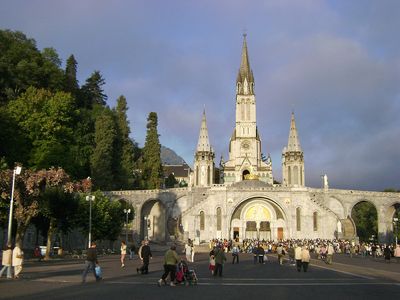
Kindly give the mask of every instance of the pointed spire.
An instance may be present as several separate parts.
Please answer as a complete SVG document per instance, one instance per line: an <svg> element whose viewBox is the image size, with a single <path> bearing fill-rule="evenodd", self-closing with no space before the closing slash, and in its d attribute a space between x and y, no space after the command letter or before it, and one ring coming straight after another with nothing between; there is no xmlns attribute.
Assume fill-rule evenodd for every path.
<svg viewBox="0 0 400 300"><path fill-rule="evenodd" d="M294 112L292 112L291 117L290 133L289 134L288 144L287 151L291 152L292 151L297 151L302 152L298 136L298 134L295 122Z"/></svg>
<svg viewBox="0 0 400 300"><path fill-rule="evenodd" d="M245 84L244 83L246 78L247 79L247 84L254 83L254 80L252 71L250 67L248 52L247 47L247 43L246 38L247 34L243 34L243 42L241 59L241 63L237 78L237 83Z"/></svg>
<svg viewBox="0 0 400 300"><path fill-rule="evenodd" d="M196 151L208 151L212 152L212 151L209 140L207 125L206 120L205 108L203 111L203 115L202 119L201 126L200 130L198 143Z"/></svg>

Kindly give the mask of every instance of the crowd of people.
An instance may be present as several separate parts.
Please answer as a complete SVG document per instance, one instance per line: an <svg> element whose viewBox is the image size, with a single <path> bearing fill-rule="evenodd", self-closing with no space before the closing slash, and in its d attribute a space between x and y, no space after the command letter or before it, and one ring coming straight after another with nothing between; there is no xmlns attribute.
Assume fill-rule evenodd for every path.
<svg viewBox="0 0 400 300"><path fill-rule="evenodd" d="M285 253L291 253L290 249L295 247L295 245L306 245L311 253L315 253L319 259L325 259L329 255L338 254L340 253L349 255L350 257L358 255L364 257L368 257L377 258L382 257L388 260L394 256L397 260L400 256L400 245L395 246L394 244L381 244L373 242L367 242L357 243L354 241L330 239L291 239L276 241L252 239L244 239L241 243L237 240L217 239L213 239L209 241L210 250L216 246L214 245L219 245L223 248L225 252L231 252L232 247L237 247L239 252L244 253L254 253L256 252L261 255L263 251L266 253L275 253L282 251L279 249L280 245Z"/></svg>

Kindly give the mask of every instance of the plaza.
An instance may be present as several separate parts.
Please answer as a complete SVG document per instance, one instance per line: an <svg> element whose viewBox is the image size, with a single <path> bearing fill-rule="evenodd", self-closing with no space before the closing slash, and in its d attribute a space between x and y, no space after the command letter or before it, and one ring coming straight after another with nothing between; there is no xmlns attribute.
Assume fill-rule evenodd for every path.
<svg viewBox="0 0 400 300"><path fill-rule="evenodd" d="M150 263L150 273L146 275L138 275L135 268L141 264L137 258L126 262L126 268L120 267L118 254L99 257L99 262L103 269L103 281L95 283L93 276L89 273L87 284L81 284L81 275L83 267L83 260L55 260L47 262L28 261L25 265L22 280L0 280L0 299L118 299L122 298L133 299L175 299L179 298L202 299L219 299L223 298L234 299L255 298L294 299L314 298L333 299L376 299L397 297L400 291L400 265L394 262L387 264L381 259L375 260L358 257L351 258L345 255L335 255L333 265L327 265L313 256L308 273L299 272L285 260L281 267L277 262L276 256L272 254L268 255L269 261L265 264L253 264L252 254L240 254L240 264L231 265L231 253L227 253L227 261L224 267L224 273L222 278L213 278L208 269L208 254L205 250L196 254L194 263L189 266L196 270L199 280L198 285L194 286L158 287L156 283L162 273L163 251L153 251L154 256Z"/></svg>

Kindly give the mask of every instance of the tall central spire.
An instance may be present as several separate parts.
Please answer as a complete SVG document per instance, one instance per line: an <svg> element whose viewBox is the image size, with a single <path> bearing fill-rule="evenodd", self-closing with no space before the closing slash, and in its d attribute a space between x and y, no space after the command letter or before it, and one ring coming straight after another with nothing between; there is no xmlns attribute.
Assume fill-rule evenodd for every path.
<svg viewBox="0 0 400 300"><path fill-rule="evenodd" d="M247 84L254 83L254 79L252 71L250 67L248 52L247 46L247 42L246 40L247 34L243 34L243 42L241 60L240 68L238 74L237 79L237 83L245 84L244 83L246 78Z"/></svg>

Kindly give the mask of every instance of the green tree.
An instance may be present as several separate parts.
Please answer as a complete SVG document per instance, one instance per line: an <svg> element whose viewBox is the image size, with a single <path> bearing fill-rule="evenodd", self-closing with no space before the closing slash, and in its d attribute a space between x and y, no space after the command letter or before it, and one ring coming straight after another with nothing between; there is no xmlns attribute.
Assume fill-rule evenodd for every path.
<svg viewBox="0 0 400 300"><path fill-rule="evenodd" d="M79 205L79 202L72 191L66 192L61 186L57 186L46 188L39 200L40 215L41 215L48 220L47 237L47 243L45 259L49 259L52 246L53 237L58 231L61 233L66 233L70 231L73 226Z"/></svg>
<svg viewBox="0 0 400 300"><path fill-rule="evenodd" d="M176 184L178 184L178 182L175 177L173 173L171 173L165 180L165 187L167 188L171 188L175 187Z"/></svg>
<svg viewBox="0 0 400 300"><path fill-rule="evenodd" d="M66 62L65 75L65 91L70 92L73 96L77 97L78 92L79 90L79 86L77 78L77 62L74 56L75 55L70 55Z"/></svg>
<svg viewBox="0 0 400 300"><path fill-rule="evenodd" d="M59 92L53 93L47 90L31 87L17 99L9 103L7 110L29 141L25 146L29 153L29 166L38 169L48 168L52 166L59 166L64 167L68 172L74 167L71 164L70 146L73 142L73 123L76 113L72 96L64 92Z"/></svg>
<svg viewBox="0 0 400 300"><path fill-rule="evenodd" d="M114 145L116 138L116 132L115 123L112 115L109 110L105 110L103 114L96 119L95 128L95 147L91 159L91 171L95 187L106 190L111 190L114 186L114 156L115 152Z"/></svg>
<svg viewBox="0 0 400 300"><path fill-rule="evenodd" d="M151 112L148 117L147 122L147 131L145 143L143 150L142 169L142 187L148 189L157 189L161 187L163 172L162 173L161 154L161 146L159 140L159 135L157 130L158 120L156 112Z"/></svg>
<svg viewBox="0 0 400 300"><path fill-rule="evenodd" d="M24 133L18 125L15 119L12 118L6 106L0 106L0 159L1 157L8 166L13 166L15 162L19 162L27 165L29 159L30 141L28 138L26 133Z"/></svg>
<svg viewBox="0 0 400 300"><path fill-rule="evenodd" d="M113 201L100 191L97 191L91 194L95 196L95 200L92 203L92 240L109 240L113 241L118 238L123 228L125 217L123 210L125 207L118 201ZM87 236L89 232L89 213L90 205L89 201L86 201L86 194L81 194L80 200L79 219L78 223L83 234Z"/></svg>
<svg viewBox="0 0 400 300"><path fill-rule="evenodd" d="M352 218L355 223L357 230L357 234L361 241L368 241L373 234L377 238L377 212L375 206L369 202L364 201L360 202L353 207L351 214Z"/></svg>
<svg viewBox="0 0 400 300"><path fill-rule="evenodd" d="M98 104L104 106L106 105L107 95L105 95L102 86L106 83L99 71L94 71L84 84L81 89L81 95L84 107L91 108L94 104Z"/></svg>
<svg viewBox="0 0 400 300"><path fill-rule="evenodd" d="M129 122L127 117L127 113L128 109L126 98L124 96L120 96L117 100L117 105L114 110L116 117L117 132L116 147L116 158L118 161L117 165L119 170L116 175L116 180L118 185L117 188L128 189L133 187L133 174L134 166L135 144L129 137L130 133L130 129Z"/></svg>
<svg viewBox="0 0 400 300"><path fill-rule="evenodd" d="M54 49L46 48L42 53L37 49L35 40L27 38L26 35L18 31L14 32L9 30L0 30L0 103L6 103L10 100L17 98L23 92L31 86L39 88L45 88L54 91L62 88L62 82L63 72L59 67L59 61L58 56Z"/></svg>

